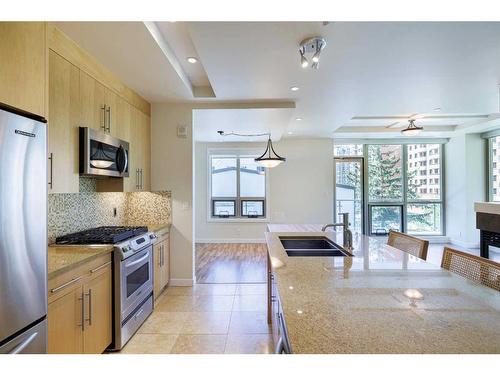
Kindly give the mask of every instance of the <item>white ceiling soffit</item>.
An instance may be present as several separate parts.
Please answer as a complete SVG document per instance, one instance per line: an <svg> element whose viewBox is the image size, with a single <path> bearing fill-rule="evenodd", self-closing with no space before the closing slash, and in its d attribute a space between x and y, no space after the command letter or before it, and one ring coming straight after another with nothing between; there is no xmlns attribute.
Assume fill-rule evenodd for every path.
<svg viewBox="0 0 500 375"><path fill-rule="evenodd" d="M161 50L178 75L181 80L186 86L193 97L214 97L215 95L211 87L201 62L192 44L186 27L182 23L162 22L144 22L144 23ZM194 57L198 59L198 62L194 64L187 62L187 57Z"/></svg>
<svg viewBox="0 0 500 375"><path fill-rule="evenodd" d="M297 99L297 107L286 129L303 136L334 136L334 130L349 123L356 114L365 115L431 113L438 106L446 114L491 114L499 111L498 86L500 79L500 22L331 22L325 25L321 22L192 22L188 24L191 37L218 98L222 100ZM327 46L322 53L319 70L301 68L297 48L300 40L315 35L321 35L327 39ZM290 86L301 87L298 92L290 92ZM294 121L295 117L301 117L303 121ZM457 126L455 122L448 126Z"/></svg>
<svg viewBox="0 0 500 375"><path fill-rule="evenodd" d="M278 141L282 136L285 131L290 118L293 112L294 108L244 108L232 109L223 108L219 109L197 109L193 110L193 132L195 141L200 142L251 142L266 141L265 137L254 137L221 136L216 132L221 130L227 133L234 132L243 134L272 133L272 141Z"/></svg>
<svg viewBox="0 0 500 375"><path fill-rule="evenodd" d="M59 28L117 76L129 87L151 102L162 102L176 100L188 100L193 99L193 91L180 76L178 72L167 58L143 22L56 22L55 25Z"/></svg>

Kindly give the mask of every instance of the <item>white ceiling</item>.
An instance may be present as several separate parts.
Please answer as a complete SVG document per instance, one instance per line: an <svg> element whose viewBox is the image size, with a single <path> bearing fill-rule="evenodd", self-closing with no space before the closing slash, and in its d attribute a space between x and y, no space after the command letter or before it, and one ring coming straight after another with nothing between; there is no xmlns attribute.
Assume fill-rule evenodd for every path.
<svg viewBox="0 0 500 375"><path fill-rule="evenodd" d="M280 117L277 127L285 136L320 137L347 137L365 135L399 136L400 127L387 127L400 119L404 122L412 115L443 117L417 119L424 127L423 136L449 136L455 132L488 120L488 127L495 126L499 111L500 55L500 23L414 22L330 22L326 26L321 22L196 22L182 23L156 22L157 26L193 85L211 84L216 101L296 100L296 109L287 110L287 119ZM130 86L152 102L179 100L197 100L183 82L142 23L70 23L57 24L119 76ZM298 45L301 39L319 34L327 39L327 47L322 53L319 70L302 69L299 63ZM200 121L207 121L208 137L218 124L229 124L227 119L256 129L265 125L255 125L255 111L215 110L212 114L200 115ZM197 66L187 66L184 59L194 53L200 60ZM300 91L290 92L290 86L300 86ZM264 124L268 124L272 116L265 114ZM463 118L458 115L478 116ZM299 116L304 121L294 121Z"/></svg>
<svg viewBox="0 0 500 375"><path fill-rule="evenodd" d="M212 142L224 141L225 142L240 142L265 141L266 137L255 137L221 136L216 132L221 130L227 133L233 132L246 135L264 133L272 133L272 141L278 141L286 129L294 109L290 108L259 108L255 109L197 109L193 111L193 117L194 135L195 141Z"/></svg>

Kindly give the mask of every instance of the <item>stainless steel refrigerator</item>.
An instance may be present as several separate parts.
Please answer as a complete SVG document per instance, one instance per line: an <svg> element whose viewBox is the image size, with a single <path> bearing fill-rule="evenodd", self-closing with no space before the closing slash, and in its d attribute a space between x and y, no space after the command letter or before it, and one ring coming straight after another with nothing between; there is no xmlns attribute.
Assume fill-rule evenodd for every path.
<svg viewBox="0 0 500 375"><path fill-rule="evenodd" d="M0 353L46 353L47 349L47 179L46 149L47 129L45 120L34 115L0 104Z"/></svg>

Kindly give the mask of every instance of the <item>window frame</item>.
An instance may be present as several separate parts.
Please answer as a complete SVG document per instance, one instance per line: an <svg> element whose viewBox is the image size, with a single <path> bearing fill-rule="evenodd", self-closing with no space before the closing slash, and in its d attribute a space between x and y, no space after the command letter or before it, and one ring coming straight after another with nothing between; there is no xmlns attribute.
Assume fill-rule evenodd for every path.
<svg viewBox="0 0 500 375"><path fill-rule="evenodd" d="M411 234L428 238L446 236L446 217L445 204L446 200L445 179L446 172L445 159L445 145L449 139L441 138L423 138L409 139L405 138L383 139L352 139L346 138L335 141L333 146L340 145L357 144L363 146L363 157L364 189L364 206L363 210L368 214L364 216L363 230L363 234L371 236L371 206L395 206L402 205L403 214L402 223L402 231L407 233L408 223L408 206L415 204L440 204L440 233L417 233L411 232ZM402 174L403 178L402 197L401 201L369 201L369 178L368 145L402 145ZM439 154L432 153L431 157L435 159L438 154L439 156L438 163L432 165L431 169L428 162L429 172L425 178L439 179L438 184L433 184L432 188L440 188L440 199L407 199L408 181L408 161L414 159L408 157L410 146L421 145L434 144L439 145ZM430 173L435 169L439 169L439 174ZM334 215L335 213L335 200L334 202ZM411 151L418 150L416 147ZM334 158L337 157L334 153Z"/></svg>
<svg viewBox="0 0 500 375"><path fill-rule="evenodd" d="M240 196L240 159L245 158L254 158L260 156L261 152L257 149L243 148L236 149L228 148L212 148L207 150L207 222L270 222L269 207L270 207L269 190L269 176L267 168L264 170L265 176L265 197ZM212 197L212 158L236 158L236 197ZM235 215L228 217L221 217L218 215L213 215L214 211L214 201L235 201ZM256 216L248 215L243 216L242 211L243 201L263 201L263 215Z"/></svg>

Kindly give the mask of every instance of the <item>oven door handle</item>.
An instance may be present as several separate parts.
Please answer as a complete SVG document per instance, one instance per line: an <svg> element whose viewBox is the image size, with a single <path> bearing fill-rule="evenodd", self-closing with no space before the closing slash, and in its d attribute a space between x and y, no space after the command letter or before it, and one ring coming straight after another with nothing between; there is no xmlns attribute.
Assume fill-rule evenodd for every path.
<svg viewBox="0 0 500 375"><path fill-rule="evenodd" d="M142 257L141 258L126 264L125 267L128 268L140 263L147 259L149 257L149 253L148 253Z"/></svg>

